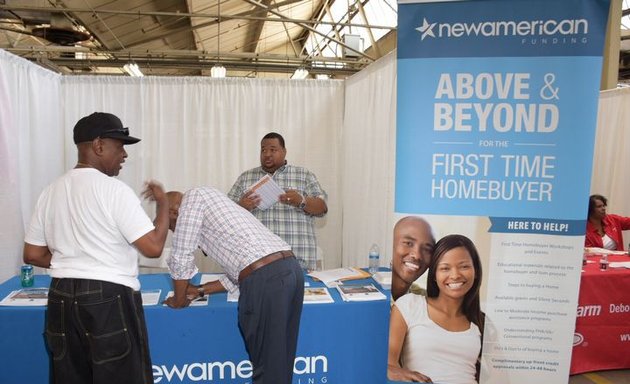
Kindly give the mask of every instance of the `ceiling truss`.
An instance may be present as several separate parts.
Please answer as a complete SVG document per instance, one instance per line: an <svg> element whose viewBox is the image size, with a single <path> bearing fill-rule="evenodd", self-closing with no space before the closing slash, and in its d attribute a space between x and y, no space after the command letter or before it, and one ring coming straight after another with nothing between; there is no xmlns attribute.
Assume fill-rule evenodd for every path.
<svg viewBox="0 0 630 384"><path fill-rule="evenodd" d="M243 76L262 73L273 74L289 74L300 68L307 68L311 74L324 74L335 77L346 77L362 69L381 55L377 47L374 57L345 42L339 31L343 27L363 28L369 31L371 44L377 43L371 33L372 28L394 32L395 26L369 24L364 14L362 23L352 23L350 10L342 21L327 21L324 15L330 13L330 6L334 0L225 0L190 2L186 5L204 3L201 9L171 10L135 8L133 4L141 0L124 1L49 1L49 5L29 5L22 1L0 0L0 36L4 36L5 43L0 42L1 48L59 72L67 74L117 74L126 63L134 62L150 74L187 75L203 74L218 63ZM75 29L91 36L90 41L73 44L55 44L33 33L35 25L50 24L55 15L64 17ZM307 53L304 44L309 34L321 36L326 47L333 44L353 53L347 57L326 57L317 52ZM285 49L265 50L261 42L265 29L275 25L281 26ZM179 34L188 36L191 41L182 43L182 47L174 47L170 41ZM129 33L121 26L136 18L138 23L135 30ZM325 34L316 29L319 24L332 26L333 33ZM236 29L243 39L237 44L228 37ZM295 14L296 7L304 7L305 2L312 12ZM360 12L369 0L360 0L353 12ZM143 26L147 19L159 21L154 25ZM127 3L127 9L112 8L121 3ZM153 1L155 9L165 1ZM74 6L89 3L93 6Z"/></svg>
<svg viewBox="0 0 630 384"><path fill-rule="evenodd" d="M92 74L121 75L123 66L131 62L138 64L146 75L209 75L213 66L220 64L228 69L229 76L288 77L297 69L308 69L311 75L321 74L343 79L359 71L395 47L395 26L376 24L366 12L367 8L379 3L388 5L391 12L396 12L386 0L63 0L0 0L0 48L63 74ZM630 33L622 29L621 37L619 81L630 82ZM362 30L370 48L365 51L345 40L347 31ZM629 17L630 9L622 9L622 23ZM45 34L47 28L56 34L56 40ZM72 41L82 36L89 37L84 41ZM60 22L64 28L53 28Z"/></svg>

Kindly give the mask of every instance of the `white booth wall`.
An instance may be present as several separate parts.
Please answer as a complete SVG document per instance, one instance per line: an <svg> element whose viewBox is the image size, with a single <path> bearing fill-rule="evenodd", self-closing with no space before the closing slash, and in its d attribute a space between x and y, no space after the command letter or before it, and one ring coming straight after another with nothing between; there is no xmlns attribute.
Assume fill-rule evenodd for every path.
<svg viewBox="0 0 630 384"><path fill-rule="evenodd" d="M17 274L20 266L24 231L37 198L43 187L76 163L76 148L72 142L72 127L79 118L94 111L107 111L118 115L134 135L143 138L139 144L126 147L129 154L119 177L139 193L145 180L153 178L163 182L166 188L183 190L200 185L210 185L227 192L241 171L259 165L259 139L269 131L280 132L286 139L288 163L307 167L316 174L329 195L327 216L317 221L318 242L324 253L324 267L366 266L369 246L377 242L381 247L382 265L388 265L391 257L392 228L396 218L394 212L396 77L396 57L394 51L346 81L325 80L213 79L205 77L146 77L60 76L0 49L0 207L3 218L0 228L0 281ZM630 88L601 92L593 173L592 192L609 196L609 211L630 216L630 200L624 198L630 179L624 174L630 155L624 148L630 137L630 114L624 106L630 105ZM212 264L203 260L202 270L213 269ZM152 216L154 208L146 203L147 212Z"/></svg>
<svg viewBox="0 0 630 384"><path fill-rule="evenodd" d="M217 79L206 77L149 77L139 78L88 76L67 76L62 78L62 108L64 112L65 142L72 143L72 127L78 119L94 111L109 111L119 116L125 125L130 127L132 135L142 138L140 144L125 146L129 156L118 177L139 192L145 179L155 179L163 183L166 189L184 191L195 186L209 185L227 193L239 175L245 170L259 165L260 141L267 132L274 131L284 135L287 152L287 160L290 164L304 166L314 172L329 196L328 201L329 212L324 218L316 220L317 238L329 265L336 265L340 249L339 235L340 231L339 144L343 112L343 81L301 81L264 79L258 80L233 78ZM65 152L67 168L71 168L76 160L76 146L67 144ZM197 258L202 270L217 272L211 259ZM146 208L152 216L154 208L146 204Z"/></svg>
<svg viewBox="0 0 630 384"><path fill-rule="evenodd" d="M64 172L63 150L65 146L61 122L60 83L61 76L8 53L0 49L0 252L0 282L18 273L22 260L24 229L30 219L32 208L41 190L55 178Z"/></svg>

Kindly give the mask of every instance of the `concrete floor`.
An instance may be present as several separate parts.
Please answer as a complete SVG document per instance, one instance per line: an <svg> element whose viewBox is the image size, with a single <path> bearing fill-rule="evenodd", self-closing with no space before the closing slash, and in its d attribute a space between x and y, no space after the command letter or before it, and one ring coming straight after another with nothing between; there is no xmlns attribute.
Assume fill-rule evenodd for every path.
<svg viewBox="0 0 630 384"><path fill-rule="evenodd" d="M569 380L569 384L630 384L630 370L613 370L611 371L606 371L592 372L579 375L570 376Z"/></svg>

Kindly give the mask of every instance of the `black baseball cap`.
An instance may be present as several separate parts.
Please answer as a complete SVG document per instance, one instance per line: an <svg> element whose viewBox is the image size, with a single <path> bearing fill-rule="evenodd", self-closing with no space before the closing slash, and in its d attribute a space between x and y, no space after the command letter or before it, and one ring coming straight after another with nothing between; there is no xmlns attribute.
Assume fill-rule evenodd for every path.
<svg viewBox="0 0 630 384"><path fill-rule="evenodd" d="M116 139L121 141L125 144L135 144L141 140L135 137L129 136L129 129L124 127L120 119L113 114L101 112L95 112L82 118L74 125L73 136L75 144L91 141L98 137Z"/></svg>

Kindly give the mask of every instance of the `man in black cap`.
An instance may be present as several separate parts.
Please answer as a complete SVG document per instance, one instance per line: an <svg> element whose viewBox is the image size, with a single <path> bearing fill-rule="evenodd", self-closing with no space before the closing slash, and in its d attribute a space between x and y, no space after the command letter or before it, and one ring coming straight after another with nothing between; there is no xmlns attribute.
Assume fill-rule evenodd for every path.
<svg viewBox="0 0 630 384"><path fill-rule="evenodd" d="M84 117L78 121L74 128L74 141L78 148L79 153L77 167L90 167L98 169L103 173L109 176L116 176L122 167L121 165L127 156L124 145L137 143L141 140L129 135L129 128L124 128L119 118L112 114L100 112L95 112L88 116Z"/></svg>
<svg viewBox="0 0 630 384"><path fill-rule="evenodd" d="M96 383L115 383L146 384L153 383L152 370L138 275L137 250L147 257L160 257L169 227L168 200L162 186L156 182L147 182L142 195L157 202L157 217L153 223L142 207L139 199L131 188L116 178L127 155L123 145L136 143L141 140L129 135L129 128L124 128L119 118L112 114L96 112L79 120L74 128L74 140L78 149L78 164L46 188L39 198L26 234L23 256L24 262L48 269L52 278L48 299L45 335L52 358L52 382L65 384Z"/></svg>

